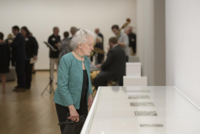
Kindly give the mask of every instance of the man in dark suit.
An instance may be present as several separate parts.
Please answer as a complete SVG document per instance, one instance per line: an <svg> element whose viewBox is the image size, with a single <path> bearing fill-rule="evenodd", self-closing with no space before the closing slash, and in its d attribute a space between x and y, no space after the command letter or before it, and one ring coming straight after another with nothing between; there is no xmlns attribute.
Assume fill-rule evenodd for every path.
<svg viewBox="0 0 200 134"><path fill-rule="evenodd" d="M126 55L125 53L117 43L117 39L114 37L113 37L109 39L109 41L110 49L107 55L107 58L105 62L101 65L97 65L97 67L101 68L101 70L99 74L97 76L93 81L93 83L96 89L99 87L97 86L107 86L107 82L111 80L113 81L117 81L121 87L123 84L123 77L125 74L125 67Z"/></svg>
<svg viewBox="0 0 200 134"><path fill-rule="evenodd" d="M57 67L56 70L58 67L58 62L59 52L58 48L60 40L60 36L58 35L59 33L59 29L58 27L54 27L53 29L53 33L50 37L49 35L48 41L49 45L50 43L52 47L53 46L57 51L52 51L52 49L49 50L50 66L50 78L53 82L54 76L54 67L56 63Z"/></svg>
<svg viewBox="0 0 200 134"><path fill-rule="evenodd" d="M17 82L19 84L15 87L14 91L17 92L22 92L26 91L25 88L26 88L26 84L25 69L26 54L25 47L25 40L23 36L19 31L19 27L17 26L13 26L12 28L12 32L16 37L10 45L15 51L14 50L14 54L13 57L16 63Z"/></svg>

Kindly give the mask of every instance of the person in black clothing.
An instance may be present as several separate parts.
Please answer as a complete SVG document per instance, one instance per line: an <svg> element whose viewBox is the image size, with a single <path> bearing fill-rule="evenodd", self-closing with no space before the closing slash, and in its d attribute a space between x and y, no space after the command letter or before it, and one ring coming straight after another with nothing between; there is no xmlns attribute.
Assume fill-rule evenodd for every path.
<svg viewBox="0 0 200 134"><path fill-rule="evenodd" d="M97 44L93 47L97 47L103 50L104 50L104 44L103 46L104 41L104 37L103 36L100 32L99 28L96 28L95 30L96 36L97 34L96 43ZM104 59L104 55L102 54L98 54L97 60L97 64L101 64L103 59ZM92 63L95 53L94 51L93 55L91 55L90 59ZM101 39L101 41L98 41L97 40L99 40L98 37L102 38Z"/></svg>
<svg viewBox="0 0 200 134"><path fill-rule="evenodd" d="M9 63L10 49L8 44L3 41L3 37L4 37L3 33L0 32L0 72L1 76L2 88L2 93L5 93L5 88L6 78L5 73L9 73Z"/></svg>
<svg viewBox="0 0 200 134"><path fill-rule="evenodd" d="M51 49L49 50L50 64L50 78L53 82L54 76L54 67L56 63L57 67L56 70L58 67L58 62L59 52L58 48L60 40L60 36L58 35L59 33L59 29L58 27L54 27L53 29L53 33L48 39L48 43L52 45L57 51L52 51Z"/></svg>
<svg viewBox="0 0 200 134"><path fill-rule="evenodd" d="M25 46L25 40L23 36L19 31L19 27L18 26L14 26L13 25L12 30L13 33L16 37L10 45L10 46L15 50L14 53L13 57L16 63L17 82L18 84L13 91L20 92L24 92L26 87L26 83L25 68L26 55Z"/></svg>
<svg viewBox="0 0 200 134"><path fill-rule="evenodd" d="M103 50L103 46L102 39L100 36L97 36L96 39L96 43L95 47L99 48ZM102 54L98 53L97 60L97 64L101 64L103 62L104 58L104 54ZM95 53L96 53L96 52L95 51Z"/></svg>
<svg viewBox="0 0 200 134"><path fill-rule="evenodd" d="M96 28L95 31L96 34L102 38L102 43L104 46L104 38L102 34L100 32L99 28Z"/></svg>
<svg viewBox="0 0 200 134"><path fill-rule="evenodd" d="M14 52L14 48L13 50L11 46L10 49L10 58L11 64L14 68L15 64L15 62L13 58ZM8 44L12 43L14 38L12 34L8 34L6 41L5 39L6 44Z"/></svg>
<svg viewBox="0 0 200 134"><path fill-rule="evenodd" d="M36 40L33 36L30 36L30 33L27 27L26 28L25 26L21 28L21 32L25 39L26 44L25 49L26 47L26 55L27 57L25 66L26 82L26 89L30 89L31 88L32 74L32 70L33 62L30 61L33 60L37 60L38 46L38 44Z"/></svg>
<svg viewBox="0 0 200 134"><path fill-rule="evenodd" d="M117 39L114 37L113 37L109 39L110 49L107 55L107 58L105 62L101 65L97 65L97 67L101 68L101 70L99 74L97 76L93 81L93 83L96 89L98 89L98 86L107 86L107 82L111 80L113 81L117 81L120 86L123 86L123 77L125 74L125 67L126 55L125 53L117 43Z"/></svg>
<svg viewBox="0 0 200 134"><path fill-rule="evenodd" d="M132 48L133 53L135 56L136 52L136 33L135 35L132 31L132 27L130 25L127 29L127 32L126 32L129 38L129 47Z"/></svg>

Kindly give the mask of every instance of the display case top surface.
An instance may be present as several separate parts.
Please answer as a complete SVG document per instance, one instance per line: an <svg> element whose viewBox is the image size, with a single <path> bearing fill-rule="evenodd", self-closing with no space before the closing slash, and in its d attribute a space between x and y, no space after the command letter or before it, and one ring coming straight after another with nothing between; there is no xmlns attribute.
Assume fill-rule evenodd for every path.
<svg viewBox="0 0 200 134"><path fill-rule="evenodd" d="M94 103L82 130L81 134L144 134L200 134L200 111L187 99L178 91L173 87L99 87Z"/></svg>

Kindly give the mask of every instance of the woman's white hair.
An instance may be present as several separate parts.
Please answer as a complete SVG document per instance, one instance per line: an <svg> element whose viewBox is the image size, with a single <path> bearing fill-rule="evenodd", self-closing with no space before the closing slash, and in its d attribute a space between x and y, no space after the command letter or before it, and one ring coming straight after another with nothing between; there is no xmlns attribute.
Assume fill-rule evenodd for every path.
<svg viewBox="0 0 200 134"><path fill-rule="evenodd" d="M88 37L91 36L95 39L95 34L89 30L85 29L80 29L80 30L76 32L71 41L70 44L71 49L74 50L78 47L78 44L84 44L87 40Z"/></svg>

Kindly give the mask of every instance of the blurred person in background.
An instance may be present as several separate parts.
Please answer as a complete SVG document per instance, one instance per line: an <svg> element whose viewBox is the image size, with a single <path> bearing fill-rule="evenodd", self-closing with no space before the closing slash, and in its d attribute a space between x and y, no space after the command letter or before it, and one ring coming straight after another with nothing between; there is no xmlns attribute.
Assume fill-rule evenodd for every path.
<svg viewBox="0 0 200 134"><path fill-rule="evenodd" d="M76 32L76 33L72 39L70 45L73 51L67 54L62 57L59 64L58 75L57 88L54 95L54 101L56 105L56 109L59 121L60 122L65 122L67 118L68 119L72 121L78 122L79 121L79 117L83 115L87 116L88 112L88 108L90 108L92 104L93 100L92 94L92 89L90 77L90 60L86 57L90 55L90 54L93 49L94 39L94 35L91 31L84 29L80 29L80 30ZM60 126L61 132L62 133L64 129L65 125L61 125L63 126ZM69 118L68 114L70 114ZM76 132L79 133L81 132Z"/></svg>
<svg viewBox="0 0 200 134"><path fill-rule="evenodd" d="M69 39L71 40L77 31L77 28L75 27L71 27L70 29L71 37Z"/></svg>
<svg viewBox="0 0 200 134"><path fill-rule="evenodd" d="M14 49L13 58L16 63L17 82L18 85L15 87L13 91L18 92L25 92L26 90L26 82L25 67L25 63L27 58L26 58L25 41L25 40L22 34L20 33L19 28L18 26L13 26L12 29L13 34L16 36L12 43L9 45Z"/></svg>
<svg viewBox="0 0 200 134"><path fill-rule="evenodd" d="M113 25L111 28L113 32L116 36L117 40L118 40L117 44L125 51L126 55L126 62L128 62L130 53L129 46L129 39L127 35L125 33L121 32L118 25ZM118 34L120 36L117 38Z"/></svg>
<svg viewBox="0 0 200 134"><path fill-rule="evenodd" d="M60 43L59 48L58 46L59 54L59 62L61 58L61 57L66 54L70 52L71 52L70 45L70 39L68 38L69 36L69 31L68 33L67 31L63 33L64 37L64 38Z"/></svg>
<svg viewBox="0 0 200 134"><path fill-rule="evenodd" d="M14 48L10 47L10 57L11 65L14 66L15 66L15 63L13 58L14 52ZM5 39L6 44L11 44L13 42L14 38L12 34L8 34L6 41Z"/></svg>
<svg viewBox="0 0 200 134"><path fill-rule="evenodd" d="M9 73L9 64L10 50L9 46L5 41L4 43L3 37L4 39L4 34L0 32L0 72L1 76L2 88L2 93L5 93L6 92L5 88L6 80L6 75L4 74Z"/></svg>
<svg viewBox="0 0 200 134"><path fill-rule="evenodd" d="M103 50L103 46L102 39L100 36L97 36L96 39L96 43L95 47L99 48ZM104 58L104 54L102 54L98 53L97 60L97 64L101 64L103 62Z"/></svg>
<svg viewBox="0 0 200 134"><path fill-rule="evenodd" d="M97 34L96 39L96 43L94 47L100 48L100 49L104 50L104 44L103 46L104 41L104 37L103 36L100 32L99 28L96 28L95 30L96 36ZM99 64L101 64L104 57L104 54L98 54L97 61L96 63ZM97 52L95 52L91 54L90 59L92 63L93 61L94 56L95 58L95 53Z"/></svg>
<svg viewBox="0 0 200 134"><path fill-rule="evenodd" d="M55 49L57 50L55 51L54 51L51 49L49 49L50 66L50 78L52 82L54 78L54 68L55 64L57 65L56 69L57 71L58 65L58 60L59 52L58 48L60 41L60 36L58 35L59 33L59 29L58 27L54 27L53 29L53 33L48 39L48 43Z"/></svg>
<svg viewBox="0 0 200 134"><path fill-rule="evenodd" d="M96 28L95 31L96 34L102 38L102 42L101 42L104 46L104 38L102 34L99 29L100 28Z"/></svg>
<svg viewBox="0 0 200 134"><path fill-rule="evenodd" d="M35 63L33 63L32 68L32 74L35 74L36 72L35 67ZM30 31L30 36L34 36L33 35ZM39 45L38 43L38 47L39 49Z"/></svg>
<svg viewBox="0 0 200 134"><path fill-rule="evenodd" d="M25 39L26 57L27 56L25 67L26 79L26 89L30 89L31 88L32 74L32 67L34 62L31 61L37 60L38 46L38 44L35 38L36 37L31 36L30 32L27 27L26 28L25 26L21 28L21 32Z"/></svg>
<svg viewBox="0 0 200 134"><path fill-rule="evenodd" d="M136 34L132 32L134 31L131 29L134 29L130 26L129 25L126 29L126 34L128 35L129 39L129 46L131 54L134 55L136 54L136 42L137 44L136 39Z"/></svg>

